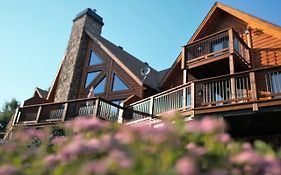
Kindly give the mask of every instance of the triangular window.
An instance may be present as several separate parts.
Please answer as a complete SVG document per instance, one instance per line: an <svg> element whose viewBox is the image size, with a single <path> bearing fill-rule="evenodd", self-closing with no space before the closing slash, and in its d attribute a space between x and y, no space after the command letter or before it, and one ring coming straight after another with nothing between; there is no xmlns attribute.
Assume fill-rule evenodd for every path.
<svg viewBox="0 0 281 175"><path fill-rule="evenodd" d="M93 72L87 73L87 75L85 84L85 88L87 88L99 74L101 71L95 71L97 72Z"/></svg>
<svg viewBox="0 0 281 175"><path fill-rule="evenodd" d="M105 77L95 86L94 91L95 94L104 93L105 92L106 82L106 77Z"/></svg>
<svg viewBox="0 0 281 175"><path fill-rule="evenodd" d="M112 91L115 91L128 90L129 88L124 82L121 78L114 73L113 76L113 77Z"/></svg>
<svg viewBox="0 0 281 175"><path fill-rule="evenodd" d="M102 64L103 63L103 59L99 57L96 53L91 50L90 59L89 64L90 66L95 65Z"/></svg>

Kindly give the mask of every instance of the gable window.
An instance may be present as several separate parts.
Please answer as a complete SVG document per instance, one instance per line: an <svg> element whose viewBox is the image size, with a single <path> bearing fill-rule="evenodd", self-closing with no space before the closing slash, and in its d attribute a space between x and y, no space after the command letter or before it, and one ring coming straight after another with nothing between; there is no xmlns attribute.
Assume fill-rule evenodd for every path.
<svg viewBox="0 0 281 175"><path fill-rule="evenodd" d="M94 88L94 92L95 94L104 93L105 92L106 84L106 77L104 77Z"/></svg>
<svg viewBox="0 0 281 175"><path fill-rule="evenodd" d="M128 90L129 88L125 83L119 76L114 73L113 74L113 80L112 87L112 91L117 91Z"/></svg>
<svg viewBox="0 0 281 175"><path fill-rule="evenodd" d="M87 73L86 81L85 84L85 88L87 88L94 80L99 74L101 71L94 71L96 72L91 72Z"/></svg>
<svg viewBox="0 0 281 175"><path fill-rule="evenodd" d="M102 64L103 63L103 59L99 56L92 50L91 49L90 58L89 64L90 66L95 65Z"/></svg>
<svg viewBox="0 0 281 175"><path fill-rule="evenodd" d="M222 38L218 40L216 40L211 42L211 52L215 52L228 48L228 44L229 44L228 38Z"/></svg>

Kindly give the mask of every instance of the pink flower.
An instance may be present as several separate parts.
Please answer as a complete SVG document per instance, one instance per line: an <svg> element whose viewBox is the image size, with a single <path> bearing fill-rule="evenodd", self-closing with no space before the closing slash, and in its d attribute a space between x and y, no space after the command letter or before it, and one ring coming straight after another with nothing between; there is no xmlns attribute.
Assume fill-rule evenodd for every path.
<svg viewBox="0 0 281 175"><path fill-rule="evenodd" d="M197 174L197 170L196 165L195 167L193 160L186 156L184 157L183 157L177 161L175 166L176 172L180 175L195 175Z"/></svg>
<svg viewBox="0 0 281 175"><path fill-rule="evenodd" d="M226 143L230 141L231 140L230 135L226 133L221 133L223 134L219 134L217 137L217 140L222 143Z"/></svg>
<svg viewBox="0 0 281 175"><path fill-rule="evenodd" d="M204 117L201 121L192 120L194 121L187 122L186 128L188 132L194 132L207 133L211 133L215 131L224 129L225 127L224 123L221 121L217 119L212 119L208 117Z"/></svg>
<svg viewBox="0 0 281 175"><path fill-rule="evenodd" d="M80 117L75 120L67 124L66 127L68 127L72 129L77 132L81 131L98 131L104 129L104 128L106 125L106 123L97 118L92 118L88 119L83 117Z"/></svg>
<svg viewBox="0 0 281 175"><path fill-rule="evenodd" d="M59 157L58 156L54 154L51 154L47 156L44 158L44 161L49 168L52 168L59 164Z"/></svg>
<svg viewBox="0 0 281 175"><path fill-rule="evenodd" d="M113 149L108 157L108 160L115 160L118 165L122 168L128 169L132 166L133 162L129 156L128 153L125 152L120 150L114 149L114 151Z"/></svg>
<svg viewBox="0 0 281 175"><path fill-rule="evenodd" d="M267 156L266 158L265 156L265 171L266 173L264 174L276 175L280 175L281 173L281 164L280 160L277 159L271 156Z"/></svg>
<svg viewBox="0 0 281 175"><path fill-rule="evenodd" d="M66 137L60 136L58 136L53 139L53 143L59 145L60 146L64 145L67 141L68 139Z"/></svg>
<svg viewBox="0 0 281 175"><path fill-rule="evenodd" d="M14 166L10 165L3 165L1 166L0 167L0 174L3 175L14 175L18 173L19 172Z"/></svg>
<svg viewBox="0 0 281 175"><path fill-rule="evenodd" d="M95 174L102 175L106 174L107 170L107 163L104 161L101 161L97 162L91 162L87 164L84 166L82 171L85 172L81 174Z"/></svg>
<svg viewBox="0 0 281 175"><path fill-rule="evenodd" d="M243 143L242 148L244 150L252 150L252 145L250 143L246 142L247 143Z"/></svg>
<svg viewBox="0 0 281 175"><path fill-rule="evenodd" d="M122 144L129 144L133 142L134 140L134 136L130 129L128 129L130 128L125 126L123 127L116 133L114 137L116 140Z"/></svg>
<svg viewBox="0 0 281 175"><path fill-rule="evenodd" d="M191 152L189 153L200 156L206 153L206 152L205 148L201 147L198 146L193 143L188 143L190 144L187 144L186 148Z"/></svg>
<svg viewBox="0 0 281 175"><path fill-rule="evenodd" d="M258 165L262 163L263 163L263 158L255 152L251 150L246 150L239 153L231 158L231 161L237 164L243 164Z"/></svg>

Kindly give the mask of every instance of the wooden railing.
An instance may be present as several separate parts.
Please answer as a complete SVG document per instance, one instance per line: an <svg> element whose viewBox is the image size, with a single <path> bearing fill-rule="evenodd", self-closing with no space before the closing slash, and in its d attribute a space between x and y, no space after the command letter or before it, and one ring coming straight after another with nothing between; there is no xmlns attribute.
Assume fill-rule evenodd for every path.
<svg viewBox="0 0 281 175"><path fill-rule="evenodd" d="M139 115L139 117L147 117L152 116L145 113L122 107L113 103L100 98L88 98L86 99L81 99L73 100L65 102L53 103L48 103L36 105L27 106L18 108L14 116L13 121L13 126L18 125L32 125L45 124L57 122L61 122L72 119L79 116L84 117L93 117L95 116L102 119L117 122L119 118L121 123L123 118L132 118L133 115Z"/></svg>
<svg viewBox="0 0 281 175"><path fill-rule="evenodd" d="M150 97L132 104L129 106L134 110L135 110L143 112L148 113L154 116L159 115L172 110L186 110L190 108L191 108L192 104L191 103L191 85L190 83L188 84L182 85L172 89L163 92ZM138 115L136 115L132 117L135 119L139 119Z"/></svg>
<svg viewBox="0 0 281 175"><path fill-rule="evenodd" d="M191 62L197 60L197 61L201 59L202 58L206 58L208 59L220 56L226 53L232 53L238 55L239 57L245 64L250 65L250 49L245 43L233 29L228 29L222 31L203 38L185 46L184 47L186 55L186 60L187 62Z"/></svg>
<svg viewBox="0 0 281 175"><path fill-rule="evenodd" d="M151 114L155 116L160 115L168 111L186 111L193 110L200 107L209 107L222 106L228 104L241 104L250 102L255 103L261 100L272 98L281 98L281 66L277 66L273 67L269 67L246 71L233 74L198 80L179 86L134 103L130 105L131 108ZM257 78L260 84L256 85L256 80ZM138 120L138 117L133 118ZM264 84L259 81L265 82Z"/></svg>

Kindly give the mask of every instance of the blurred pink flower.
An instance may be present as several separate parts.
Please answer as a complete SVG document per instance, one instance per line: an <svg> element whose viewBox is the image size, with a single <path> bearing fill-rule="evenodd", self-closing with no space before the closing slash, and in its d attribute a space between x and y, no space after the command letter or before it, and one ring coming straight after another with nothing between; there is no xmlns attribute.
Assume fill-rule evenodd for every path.
<svg viewBox="0 0 281 175"><path fill-rule="evenodd" d="M58 156L54 154L50 154L44 158L44 161L48 168L52 168L59 164L59 160L60 160Z"/></svg>
<svg viewBox="0 0 281 175"><path fill-rule="evenodd" d="M242 148L244 150L252 150L252 145L250 143L246 142L247 143L243 143Z"/></svg>
<svg viewBox="0 0 281 175"><path fill-rule="evenodd" d="M0 175L14 175L19 173L18 169L11 165L9 165L5 164L7 165L1 165L0 168Z"/></svg>
<svg viewBox="0 0 281 175"><path fill-rule="evenodd" d="M230 135L226 133L222 133L218 135L217 136L217 140L222 143L226 143L230 141L231 139Z"/></svg>
<svg viewBox="0 0 281 175"><path fill-rule="evenodd" d="M116 161L117 165L118 163L120 167L123 168L127 169L131 168L131 167L133 163L133 162L129 156L128 153L125 152L117 149L115 149L111 151L108 157L108 160L112 161L112 160Z"/></svg>
<svg viewBox="0 0 281 175"><path fill-rule="evenodd" d="M265 174L276 175L280 175L281 173L281 163L279 159L275 158L272 156L268 156L264 158L265 162Z"/></svg>
<svg viewBox="0 0 281 175"><path fill-rule="evenodd" d="M82 168L82 172L84 172L81 174L93 174L102 175L106 174L107 170L107 164L106 162L102 160L103 161L93 162L88 163Z"/></svg>
<svg viewBox="0 0 281 175"><path fill-rule="evenodd" d="M122 144L129 144L133 142L134 140L134 136L130 128L126 126L123 127L115 134L114 138L119 142Z"/></svg>
<svg viewBox="0 0 281 175"><path fill-rule="evenodd" d="M53 139L53 143L58 145L61 146L66 143L68 139L66 137L60 136L58 136Z"/></svg>
<svg viewBox="0 0 281 175"><path fill-rule="evenodd" d="M208 117L206 117L201 120L202 121L195 120L188 122L187 121L186 128L188 132L193 132L210 133L219 130L221 130L225 128L225 124L221 121L217 119L213 119Z"/></svg>
<svg viewBox="0 0 281 175"><path fill-rule="evenodd" d="M197 173L197 169L194 163L191 158L190 158L186 156L181 158L176 162L176 163L175 167L176 171L179 175L196 175Z"/></svg>
<svg viewBox="0 0 281 175"><path fill-rule="evenodd" d="M69 123L66 124L66 127L70 128L77 132L82 130L85 131L98 131L104 129L104 128L106 125L106 123L101 120L97 118L90 118L90 119L82 117L80 117L74 120Z"/></svg>
<svg viewBox="0 0 281 175"><path fill-rule="evenodd" d="M162 114L162 117L167 118L172 117L172 118L176 117L177 113L177 111L173 110L169 111L168 111Z"/></svg>
<svg viewBox="0 0 281 175"><path fill-rule="evenodd" d="M200 156L206 153L206 149L202 147L200 147L196 145L193 143L188 143L186 146L186 147L190 152L190 153L195 155Z"/></svg>
<svg viewBox="0 0 281 175"><path fill-rule="evenodd" d="M230 160L233 162L237 164L244 164L257 165L261 165L259 164L263 163L263 158L255 152L252 150L246 150L244 151L243 151L232 157L231 158Z"/></svg>

